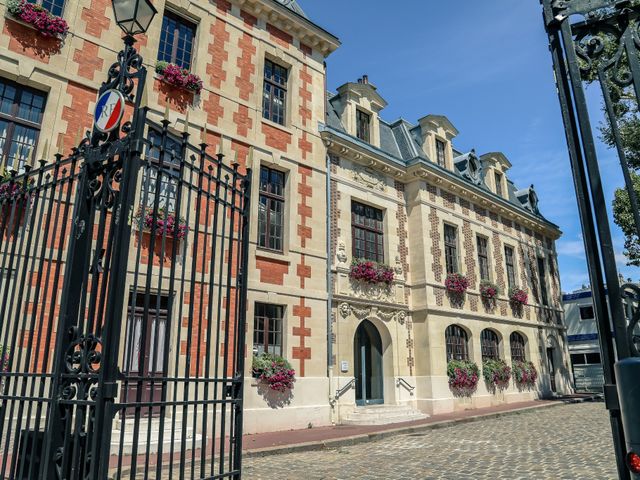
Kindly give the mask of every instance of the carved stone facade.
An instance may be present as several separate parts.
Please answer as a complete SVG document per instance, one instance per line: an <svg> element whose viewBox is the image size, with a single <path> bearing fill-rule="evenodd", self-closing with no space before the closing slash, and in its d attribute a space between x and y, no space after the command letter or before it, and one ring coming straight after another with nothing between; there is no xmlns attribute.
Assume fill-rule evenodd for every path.
<svg viewBox="0 0 640 480"><path fill-rule="evenodd" d="M359 354L362 324L369 322L377 328L382 346L380 372L383 384L383 398L362 398L367 385L343 394L334 407L334 421L342 421L358 405L381 401L390 405L408 403L428 414L527 400L552 394L548 354L554 358L556 391L566 392L570 390L565 328L562 322L555 243L561 231L530 205L514 200L508 189L516 189L504 179L511 165L504 155L494 152L477 157L475 152L461 153L451 143L458 131L444 116L426 116L416 127L403 120L388 123L379 118L380 105L386 105L375 88L363 79L338 88L338 94L329 96L327 123L321 132L331 158L331 224L339 234L337 252L331 265L333 308L336 320L333 324L333 389L355 377L358 383L368 374ZM494 391L481 381L472 397L458 397L448 387L445 329L458 324L467 334L467 358L482 367L481 331L491 329L499 338L499 357L511 365L511 334L515 332L525 338L525 357L533 362L541 376L536 390L521 390L512 383L506 390ZM352 210L353 202L374 208L383 219L383 257L396 274L392 284L368 284L350 278L348 267L355 258ZM456 269L469 279L469 288L461 298L455 298L446 292L447 262L444 233L445 224L455 228ZM496 284L500 292L496 301L484 301L480 294L481 273L478 254L478 237L486 243L488 280ZM366 142L356 137L355 111L363 111L372 116L370 127L379 129ZM526 290L530 303L522 309L513 308L507 295L511 286ZM444 148L444 169L435 165L437 148ZM513 265L506 266L505 247L513 250ZM395 138L398 148L380 142L382 138ZM544 278L540 278L537 265L540 260L546 265ZM416 388L411 396L400 378ZM547 305L542 304L541 288L547 291ZM548 347L546 338L552 338L553 347ZM497 188L495 181L503 179Z"/></svg>

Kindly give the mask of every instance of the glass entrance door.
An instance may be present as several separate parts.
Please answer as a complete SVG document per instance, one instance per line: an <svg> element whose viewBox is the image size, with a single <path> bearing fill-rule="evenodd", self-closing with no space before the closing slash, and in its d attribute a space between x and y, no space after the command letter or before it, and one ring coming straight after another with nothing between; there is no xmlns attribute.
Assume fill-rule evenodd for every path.
<svg viewBox="0 0 640 480"><path fill-rule="evenodd" d="M380 404L384 403L383 394L382 342L381 338L376 327L369 320L364 320L359 326L356 332L354 342L354 361L356 384L356 404L361 406L365 405Z"/></svg>

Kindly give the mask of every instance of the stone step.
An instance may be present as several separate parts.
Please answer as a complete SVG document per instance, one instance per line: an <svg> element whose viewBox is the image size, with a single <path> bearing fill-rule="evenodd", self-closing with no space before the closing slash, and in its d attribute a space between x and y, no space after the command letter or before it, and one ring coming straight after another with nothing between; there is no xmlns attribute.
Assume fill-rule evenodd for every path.
<svg viewBox="0 0 640 480"><path fill-rule="evenodd" d="M373 406L358 407L344 419L343 424L352 425L381 425L406 422L420 420L428 418L428 415L414 409L407 405L377 405Z"/></svg>
<svg viewBox="0 0 640 480"><path fill-rule="evenodd" d="M173 446L175 451L180 451L183 435L185 436L187 450L192 449L194 438L193 429L190 425L184 430L180 421L177 421L173 427L171 419L165 419L163 431L162 448L163 453L167 453L171 450L172 440L172 428L173 430ZM137 440L139 447L139 453L155 453L159 451L160 429L161 422L159 418L150 419L140 419L139 426L139 432ZM134 441L134 421L126 421L124 434L121 438L122 431L121 430L122 426L120 422L114 427L111 445L111 454L119 453L120 442L122 437L122 453L126 455L132 453ZM195 433L195 447L199 449L202 445L202 435ZM149 424L151 427L149 443L147 447L147 441L149 433Z"/></svg>

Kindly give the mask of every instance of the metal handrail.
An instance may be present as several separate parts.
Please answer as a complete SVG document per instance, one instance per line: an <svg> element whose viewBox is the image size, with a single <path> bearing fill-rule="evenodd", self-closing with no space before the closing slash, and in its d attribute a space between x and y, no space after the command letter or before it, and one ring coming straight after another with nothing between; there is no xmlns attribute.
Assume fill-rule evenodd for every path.
<svg viewBox="0 0 640 480"><path fill-rule="evenodd" d="M333 397L334 398L330 398L330 405L333 407L340 397L354 385L355 385L356 379L355 377L350 379L348 383L347 383L342 387L338 389Z"/></svg>
<svg viewBox="0 0 640 480"><path fill-rule="evenodd" d="M396 386L398 387L403 386L411 393L409 394L413 396L413 391L414 391L416 387L410 384L403 378L399 377L396 381Z"/></svg>

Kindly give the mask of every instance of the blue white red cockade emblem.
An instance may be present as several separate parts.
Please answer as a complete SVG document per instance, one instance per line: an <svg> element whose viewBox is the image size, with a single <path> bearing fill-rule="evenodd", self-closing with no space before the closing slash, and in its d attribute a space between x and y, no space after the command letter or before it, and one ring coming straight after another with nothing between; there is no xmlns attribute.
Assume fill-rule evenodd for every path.
<svg viewBox="0 0 640 480"><path fill-rule="evenodd" d="M118 127L123 115L125 107L125 100L122 93L115 89L111 89L104 92L98 99L95 110L94 117L94 124L97 130L101 132L106 133Z"/></svg>

